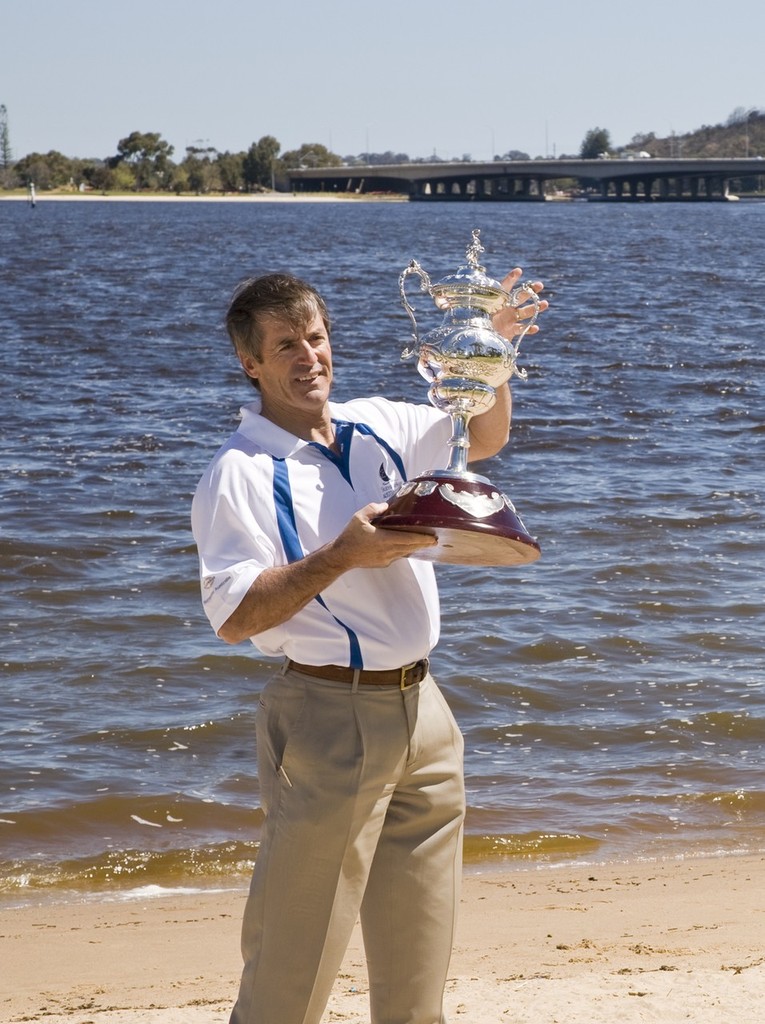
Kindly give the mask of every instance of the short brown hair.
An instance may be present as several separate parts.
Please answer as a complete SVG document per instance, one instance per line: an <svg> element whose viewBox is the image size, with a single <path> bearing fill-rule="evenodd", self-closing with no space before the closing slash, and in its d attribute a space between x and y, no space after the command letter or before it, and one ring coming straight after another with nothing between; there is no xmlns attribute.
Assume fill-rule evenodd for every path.
<svg viewBox="0 0 765 1024"><path fill-rule="evenodd" d="M237 353L260 359L262 339L261 319L265 317L271 317L288 322L291 326L304 326L317 313L321 316L328 335L330 331L330 318L324 301L314 287L291 275L277 273L247 279L240 283L235 290L226 314L225 324L230 338Z"/></svg>

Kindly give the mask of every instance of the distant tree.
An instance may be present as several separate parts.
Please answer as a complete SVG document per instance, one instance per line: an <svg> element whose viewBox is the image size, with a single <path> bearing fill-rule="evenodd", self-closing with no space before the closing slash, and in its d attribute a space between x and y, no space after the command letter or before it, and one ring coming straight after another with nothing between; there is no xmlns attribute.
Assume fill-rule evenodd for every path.
<svg viewBox="0 0 765 1024"><path fill-rule="evenodd" d="M604 154L608 154L612 147L609 130L599 128L595 128L587 132L580 149L580 157L583 159L594 159L599 157Z"/></svg>
<svg viewBox="0 0 765 1024"><path fill-rule="evenodd" d="M621 147L631 151L644 151L648 150L652 143L656 142L656 136L654 132L637 132L632 138L626 147Z"/></svg>
<svg viewBox="0 0 765 1024"><path fill-rule="evenodd" d="M499 162L506 161L512 161L517 160L521 161L526 160L530 160L529 154L525 152L516 150L510 150L504 154L494 156L494 160Z"/></svg>
<svg viewBox="0 0 765 1024"><path fill-rule="evenodd" d="M117 155L114 159L115 163L126 162L132 169L135 176L135 188L140 189L164 184L171 168L171 158L174 148L157 133L144 133L135 131L118 142Z"/></svg>
<svg viewBox="0 0 765 1024"><path fill-rule="evenodd" d="M234 153L227 152L217 154L217 164L222 190L228 192L240 192L244 187L244 165L245 153Z"/></svg>
<svg viewBox="0 0 765 1024"><path fill-rule="evenodd" d="M14 165L7 168L0 168L0 189L12 189L20 186L21 182L16 173Z"/></svg>
<svg viewBox="0 0 765 1024"><path fill-rule="evenodd" d="M93 159L71 158L71 179L74 185L78 188L82 186L91 186L94 177L104 166L104 161Z"/></svg>
<svg viewBox="0 0 765 1024"><path fill-rule="evenodd" d="M343 162L340 156L331 152L324 145L316 143L302 144L298 150L290 151L283 154L281 160L284 169L315 168L342 166Z"/></svg>
<svg viewBox="0 0 765 1024"><path fill-rule="evenodd" d="M116 191L123 192L135 190L136 186L136 179L132 168L123 162L114 167L109 169L110 173L106 188Z"/></svg>
<svg viewBox="0 0 765 1024"><path fill-rule="evenodd" d="M13 167L13 156L11 146L6 105L0 105L0 188L14 188L20 183Z"/></svg>
<svg viewBox="0 0 765 1024"><path fill-rule="evenodd" d="M759 114L757 108L746 108L739 106L733 110L727 119L726 124L727 127L746 124L751 116Z"/></svg>
<svg viewBox="0 0 765 1024"><path fill-rule="evenodd" d="M247 187L260 187L271 188L273 180L280 149L280 144L274 136L264 136L257 142L252 144L243 159L242 172L244 182Z"/></svg>
<svg viewBox="0 0 765 1024"><path fill-rule="evenodd" d="M73 183L78 173L78 162L71 159L56 151L52 150L46 154L32 153L27 155L16 163L14 169L18 178L25 187L33 183L38 189L49 189L62 187Z"/></svg>
<svg viewBox="0 0 765 1024"><path fill-rule="evenodd" d="M388 165L410 163L408 154L404 153L395 153L389 150L383 153L377 153L367 152L361 153L356 156L345 156L342 162L350 166L361 165Z"/></svg>
<svg viewBox="0 0 765 1024"><path fill-rule="evenodd" d="M135 186L135 178L129 166L123 163L114 166L111 160L104 161L90 161L83 171L84 180L90 188L103 192L114 191L132 191Z"/></svg>
<svg viewBox="0 0 765 1024"><path fill-rule="evenodd" d="M215 147L193 145L186 147L186 157L173 172L173 188L178 192L189 190L200 194L220 190L220 175L214 156L218 156Z"/></svg>
<svg viewBox="0 0 765 1024"><path fill-rule="evenodd" d="M0 168L5 169L9 168L12 162L12 151L10 143L10 138L7 109L4 104L0 106Z"/></svg>

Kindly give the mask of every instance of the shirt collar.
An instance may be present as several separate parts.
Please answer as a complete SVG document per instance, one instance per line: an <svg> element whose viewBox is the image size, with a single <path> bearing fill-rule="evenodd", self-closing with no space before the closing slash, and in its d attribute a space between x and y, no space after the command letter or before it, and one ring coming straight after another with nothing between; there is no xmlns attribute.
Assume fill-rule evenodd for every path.
<svg viewBox="0 0 765 1024"><path fill-rule="evenodd" d="M238 430L250 440L255 442L272 457L283 459L292 455L311 443L296 436L261 415L262 400L259 396L255 400L241 407L240 412L241 419ZM329 403L330 413L334 421L337 417L335 403Z"/></svg>

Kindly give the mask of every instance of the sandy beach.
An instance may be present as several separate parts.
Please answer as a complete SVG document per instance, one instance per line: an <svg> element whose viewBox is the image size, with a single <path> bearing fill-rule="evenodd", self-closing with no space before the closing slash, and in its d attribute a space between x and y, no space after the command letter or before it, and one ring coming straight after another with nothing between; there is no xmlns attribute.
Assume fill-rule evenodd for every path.
<svg viewBox="0 0 765 1024"><path fill-rule="evenodd" d="M449 1021L488 1024L586 1024L653 1021L704 1024L760 1024L765 1013L765 855L592 865L467 874L446 1002ZM235 891L194 895L167 895L120 902L100 901L4 910L0 916L0 961L4 980L0 1002L0 1019L9 1023L39 1021L49 1024L225 1024L236 992L239 973L238 937L245 892ZM365 969L358 928L335 986L324 1021L358 1024L368 1021Z"/></svg>

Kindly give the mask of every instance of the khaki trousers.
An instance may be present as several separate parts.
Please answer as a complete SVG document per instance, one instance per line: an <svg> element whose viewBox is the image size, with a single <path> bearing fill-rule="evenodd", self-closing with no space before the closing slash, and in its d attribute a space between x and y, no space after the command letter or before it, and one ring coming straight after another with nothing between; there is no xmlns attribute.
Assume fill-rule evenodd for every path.
<svg viewBox="0 0 765 1024"><path fill-rule="evenodd" d="M408 688L335 683L283 670L263 690L256 725L261 798L266 817L243 923L242 946L245 965L231 1024L319 1024L355 924L360 915L369 975L371 1024L444 1024L442 1002L453 941L461 875L462 828L465 803L462 762L463 740L449 708L431 676Z"/></svg>

